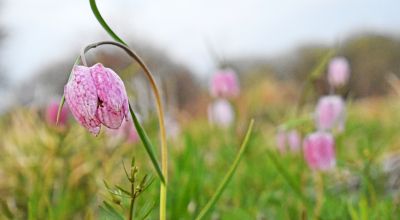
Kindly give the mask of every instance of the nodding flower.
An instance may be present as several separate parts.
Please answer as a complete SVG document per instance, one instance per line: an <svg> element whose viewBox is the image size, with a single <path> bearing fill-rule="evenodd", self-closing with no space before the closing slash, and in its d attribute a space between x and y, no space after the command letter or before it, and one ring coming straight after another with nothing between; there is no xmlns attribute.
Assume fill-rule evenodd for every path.
<svg viewBox="0 0 400 220"><path fill-rule="evenodd" d="M301 137L298 131L294 129L289 131L287 131L283 129L278 129L278 131L276 135L276 140L278 148L278 150L282 153L286 153L287 149L288 147L290 151L294 153L299 151L301 148Z"/></svg>
<svg viewBox="0 0 400 220"><path fill-rule="evenodd" d="M209 105L208 110L208 114L209 122L216 125L220 127L228 127L233 123L235 116L233 109L231 105L227 100L223 99L218 99Z"/></svg>
<svg viewBox="0 0 400 220"><path fill-rule="evenodd" d="M316 170L326 171L334 168L336 164L335 151L335 145L333 136L329 133L321 131L317 131L309 135L305 138L303 143L304 155L307 163L311 169Z"/></svg>
<svg viewBox="0 0 400 220"><path fill-rule="evenodd" d="M316 124L318 130L330 130L335 128L339 131L344 131L345 115L345 103L341 96L334 95L330 95L328 96L324 96L320 98L317 105L315 114Z"/></svg>
<svg viewBox="0 0 400 220"><path fill-rule="evenodd" d="M296 130L292 130L287 133L287 135L288 143L289 147L292 152L298 152L301 148L301 137L298 131Z"/></svg>
<svg viewBox="0 0 400 220"><path fill-rule="evenodd" d="M279 152L283 154L286 153L286 144L287 140L286 139L286 131L282 129L278 129L276 136L276 142Z"/></svg>
<svg viewBox="0 0 400 220"><path fill-rule="evenodd" d="M350 71L349 64L346 58L342 57L335 57L330 61L328 69L328 81L331 86L335 87L339 87L345 85L348 81L350 77Z"/></svg>
<svg viewBox="0 0 400 220"><path fill-rule="evenodd" d="M68 121L68 109L66 105L64 105L60 111L60 114L58 120L58 125L57 122L57 117L59 105L59 103L54 101L51 101L46 108L45 117L46 122L50 125L55 126L55 125L60 126L66 126Z"/></svg>
<svg viewBox="0 0 400 220"><path fill-rule="evenodd" d="M77 65L73 67L71 78L64 88L65 99L75 119L93 134L96 135L100 132L101 124L112 129L116 129L120 127L124 118L127 118L129 107L127 94L123 83L119 76L111 69L105 67L99 63L89 67Z"/></svg>
<svg viewBox="0 0 400 220"><path fill-rule="evenodd" d="M222 69L224 70L220 70L214 74L211 80L210 87L210 95L215 98L234 98L238 96L240 92L240 88L238 80L235 72L231 69Z"/></svg>

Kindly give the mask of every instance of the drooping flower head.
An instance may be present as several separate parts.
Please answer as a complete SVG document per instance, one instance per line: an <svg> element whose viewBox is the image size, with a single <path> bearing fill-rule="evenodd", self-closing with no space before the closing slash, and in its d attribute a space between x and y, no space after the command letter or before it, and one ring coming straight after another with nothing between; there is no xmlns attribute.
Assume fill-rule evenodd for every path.
<svg viewBox="0 0 400 220"><path fill-rule="evenodd" d="M46 108L46 110L45 117L46 121L49 125L56 126L57 122L57 117L59 105L59 103L54 101L51 101ZM64 105L60 112L58 123L58 126L66 126L68 121L68 109L66 105Z"/></svg>
<svg viewBox="0 0 400 220"><path fill-rule="evenodd" d="M238 96L240 92L240 89L238 80L235 72L231 69L224 69L219 71L214 74L211 80L210 87L210 93L212 97L219 98L234 98Z"/></svg>
<svg viewBox="0 0 400 220"><path fill-rule="evenodd" d="M289 131L287 131L283 129L278 129L278 131L276 135L276 139L278 150L282 153L286 153L288 147L290 151L294 153L299 151L301 148L301 137L298 131L294 129Z"/></svg>
<svg viewBox="0 0 400 220"><path fill-rule="evenodd" d="M129 106L126 91L123 83L119 76L111 69L105 67L99 63L91 67L81 66L78 65L74 66L70 80L65 86L64 91L65 99L75 119L83 126L89 130L92 134L97 135L100 131L101 124L112 129L116 129L120 127L123 120L128 114Z"/></svg>
<svg viewBox="0 0 400 220"><path fill-rule="evenodd" d="M339 131L344 131L345 115L345 105L344 101L341 96L333 95L325 96L320 98L317 105L315 114L316 120L316 125L319 130L330 130L335 128Z"/></svg>
<svg viewBox="0 0 400 220"><path fill-rule="evenodd" d="M344 85L348 82L350 75L350 69L349 64L346 58L342 57L335 57L330 61L328 69L328 81L331 86L335 87L339 87Z"/></svg>
<svg viewBox="0 0 400 220"><path fill-rule="evenodd" d="M301 148L301 137L298 131L296 130L292 130L287 133L287 140L289 147L292 152L298 152Z"/></svg>
<svg viewBox="0 0 400 220"><path fill-rule="evenodd" d="M336 164L334 140L333 136L330 133L319 131L311 134L306 137L303 144L304 152L304 156L309 167L314 170L318 170L325 171L334 168Z"/></svg>
<svg viewBox="0 0 400 220"><path fill-rule="evenodd" d="M286 141L287 143L286 136L286 131L282 129L278 129L276 136L276 142L278 149L282 154L286 153Z"/></svg>
<svg viewBox="0 0 400 220"><path fill-rule="evenodd" d="M233 123L235 115L233 109L231 105L227 100L223 99L218 99L209 105L208 110L208 114L209 122L218 126L223 127L228 127Z"/></svg>

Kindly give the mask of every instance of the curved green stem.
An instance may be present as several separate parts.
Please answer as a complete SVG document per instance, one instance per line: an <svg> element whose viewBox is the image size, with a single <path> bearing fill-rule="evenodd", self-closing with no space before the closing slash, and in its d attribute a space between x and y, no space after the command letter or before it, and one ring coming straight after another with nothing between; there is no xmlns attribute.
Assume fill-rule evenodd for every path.
<svg viewBox="0 0 400 220"><path fill-rule="evenodd" d="M125 45L127 45L122 39L118 37L108 25L102 17L97 7L96 2L95 0L89 0L91 8L92 11L98 21L107 33L115 40Z"/></svg>
<svg viewBox="0 0 400 220"><path fill-rule="evenodd" d="M238 165L247 147L250 136L251 135L254 123L254 122L253 118L250 123L244 139L242 143L239 151L233 163L224 177L222 181L218 187L216 191L212 197L205 206L200 212L200 213L196 218L196 220L200 220L204 218L212 209L222 194L227 185L235 172Z"/></svg>
<svg viewBox="0 0 400 220"><path fill-rule="evenodd" d="M155 97L156 99L157 112L158 114L160 131L161 141L161 160L162 172L165 182L161 183L160 190L160 220L166 220L166 210L167 192L168 170L168 153L166 137L166 132L164 122L164 116L163 107L161 101L161 97L157 86L153 76L147 67L141 59L137 55L133 53L135 59L139 64L144 71L145 74L149 81ZM120 38L115 34L102 17L97 7L95 0L89 0L92 11L98 21L109 35L116 41L126 46L128 45Z"/></svg>
<svg viewBox="0 0 400 220"><path fill-rule="evenodd" d="M295 109L295 115L297 115L300 111L301 107L303 106L308 94L312 88L312 84L315 80L319 78L323 71L326 65L335 52L333 49L331 49L327 51L327 52L321 59L310 73L308 74L306 79L299 97L298 102Z"/></svg>

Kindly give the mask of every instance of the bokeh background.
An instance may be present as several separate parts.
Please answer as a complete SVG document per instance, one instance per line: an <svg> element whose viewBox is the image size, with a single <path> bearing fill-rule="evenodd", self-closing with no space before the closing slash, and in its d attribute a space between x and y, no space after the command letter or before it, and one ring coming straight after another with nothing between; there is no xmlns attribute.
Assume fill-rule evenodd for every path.
<svg viewBox="0 0 400 220"><path fill-rule="evenodd" d="M293 191L292 185L281 175L282 171L270 158L277 158L304 194L321 207L315 208L323 219L399 219L400 158L399 118L400 68L400 0L369 1L321 0L276 1L254 0L241 1L127 0L99 0L98 5L103 16L116 33L141 55L155 75L162 90L166 113L173 122L170 129L174 134L171 140L171 184L169 202L169 219L192 219L209 198L233 159L251 117L256 120L256 132L235 178L210 218L217 219L295 219L312 217ZM103 216L100 206L109 196L102 180L106 179L116 184L126 185L121 162L135 156L145 172L151 173L152 169L139 142L131 143L109 138L105 131L97 138L91 136L70 117L68 126L60 129L46 122L46 109L50 103L60 99L74 62L82 47L93 42L110 39L91 13L89 2L80 0L61 1L41 0L0 0L0 217L14 219L95 219ZM276 150L275 135L277 126L312 112L318 97L329 93L329 87L325 77L326 65L317 70L319 76L310 80L310 75L328 54L347 57L352 72L348 84L339 91L348 104L346 132L337 136L338 170L332 175L326 175L323 188L326 203L319 204L312 172L308 169L301 155L282 155ZM148 84L138 66L119 50L111 47L104 47L88 52L89 64L100 62L118 72L125 83L135 109L158 146L156 119L153 98ZM212 101L209 92L209 80L218 69L229 67L237 73L241 89L241 95L233 101L236 119L230 129L219 129L207 123L207 107ZM156 182L137 206L151 206L145 202L152 201L158 207ZM298 126L303 137L314 129L311 121ZM155 208L148 218L155 219L158 213ZM305 96L301 96L306 87L311 89Z"/></svg>

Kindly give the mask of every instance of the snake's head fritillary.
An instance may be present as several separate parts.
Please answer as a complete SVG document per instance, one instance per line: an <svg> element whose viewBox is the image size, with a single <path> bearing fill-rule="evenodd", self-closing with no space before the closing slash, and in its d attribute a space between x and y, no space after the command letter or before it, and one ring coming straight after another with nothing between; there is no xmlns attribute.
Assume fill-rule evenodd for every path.
<svg viewBox="0 0 400 220"><path fill-rule="evenodd" d="M304 140L303 146L304 152L304 156L308 164L311 169L325 171L334 168L336 162L334 144L334 138L330 133L319 131L316 132L311 134L307 136Z"/></svg>
<svg viewBox="0 0 400 220"><path fill-rule="evenodd" d="M317 128L320 130L330 130L335 128L339 131L344 131L345 116L346 112L345 111L345 103L342 97L335 95L330 95L328 96L324 96L319 99L316 109L315 115Z"/></svg>
<svg viewBox="0 0 400 220"><path fill-rule="evenodd" d="M233 123L235 118L235 114L233 109L231 105L227 100L223 99L218 99L211 103L208 107L208 114L209 122L212 124L222 127L228 127Z"/></svg>
<svg viewBox="0 0 400 220"><path fill-rule="evenodd" d="M348 81L350 77L350 69L349 64L346 58L342 57L334 57L330 62L328 69L328 78L329 84L335 87L339 87L345 85Z"/></svg>
<svg viewBox="0 0 400 220"><path fill-rule="evenodd" d="M75 119L83 126L89 130L92 134L97 135L100 131L101 124L112 129L116 129L120 127L124 118L126 118L129 110L128 99L124 85L119 76L111 69L105 67L99 63L91 67L81 66L74 66L71 78L65 86L64 91L65 99Z"/></svg>
<svg viewBox="0 0 400 220"><path fill-rule="evenodd" d="M210 87L210 95L216 98L234 98L238 96L240 92L240 88L238 80L236 74L233 70L229 69L224 69L219 71L214 74L211 80Z"/></svg>

